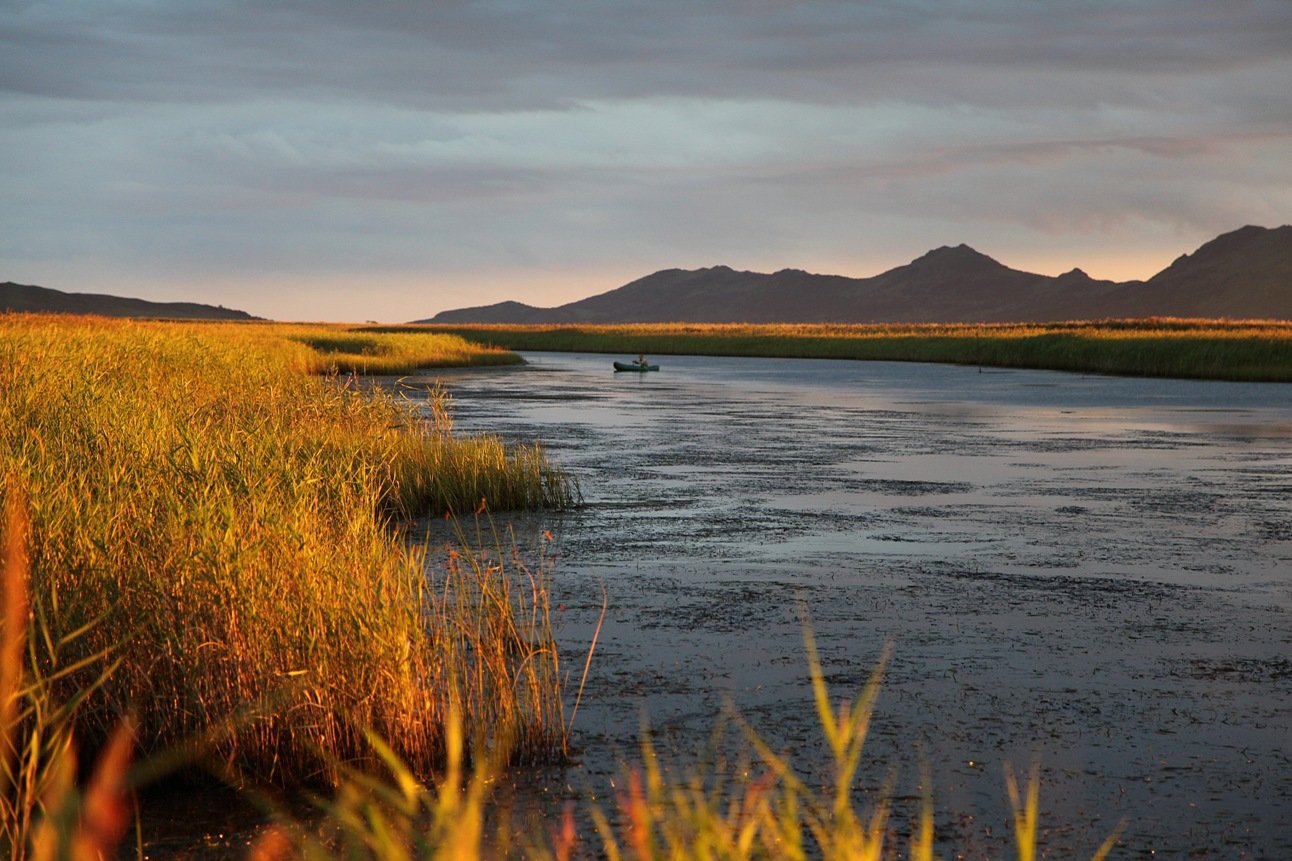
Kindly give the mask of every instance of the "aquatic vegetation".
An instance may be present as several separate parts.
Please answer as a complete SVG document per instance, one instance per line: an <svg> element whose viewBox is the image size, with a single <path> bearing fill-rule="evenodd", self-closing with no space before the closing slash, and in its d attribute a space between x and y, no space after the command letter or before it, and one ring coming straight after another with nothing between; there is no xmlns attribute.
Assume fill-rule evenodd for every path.
<svg viewBox="0 0 1292 861"><path fill-rule="evenodd" d="M858 768L888 659L886 648L865 686L850 699L831 700L810 630L805 628L805 642L817 720L830 756L830 782L817 788L797 773L787 757L773 750L752 726L737 716L745 741L744 758L727 768L697 766L680 778L668 778L648 740L644 742L641 764L630 769L613 812L593 811L604 856L612 859L757 858L885 859L905 854L914 861L932 861L934 854L934 816L930 775L924 773L918 809L910 819L910 833L903 834L893 828L894 803L890 786L881 787L869 809L857 805ZM1017 858L1030 861L1037 856L1039 773L1033 768L1021 798L1016 777L1008 768L1004 777L1012 804ZM1102 861L1117 843L1120 826L1093 852L1092 861Z"/></svg>
<svg viewBox="0 0 1292 861"><path fill-rule="evenodd" d="M614 326L439 326L418 328L454 334L482 343L506 345L509 349L600 352L622 355L670 354L907 361L1032 368L1129 375L1256 381L1292 381L1292 321L1264 321L1147 319L1143 320L1076 321L1045 324L901 324L837 325L649 324Z"/></svg>
<svg viewBox="0 0 1292 861"><path fill-rule="evenodd" d="M542 572L516 571L508 559L476 559L427 577L424 549L405 541L400 525L411 516L570 504L578 491L538 448L511 448L491 437L456 437L439 407L424 415L416 402L310 371L327 370L328 356L298 340L309 332L330 338L335 327L155 323L10 315L0 318L0 473L30 501L32 595L60 655L36 655L56 699L69 702L94 686L88 657L109 652L120 665L78 708L77 731L103 741L125 713L134 712L141 752L185 750L236 767L253 778L291 782L335 775L335 763L369 756L364 731L377 731L418 771L429 770L445 756L447 715L456 707L467 725L488 724L518 758L559 755L564 742L555 656L542 607L547 595ZM418 335L418 363L462 349L453 338L446 353L436 353L437 336Z"/></svg>

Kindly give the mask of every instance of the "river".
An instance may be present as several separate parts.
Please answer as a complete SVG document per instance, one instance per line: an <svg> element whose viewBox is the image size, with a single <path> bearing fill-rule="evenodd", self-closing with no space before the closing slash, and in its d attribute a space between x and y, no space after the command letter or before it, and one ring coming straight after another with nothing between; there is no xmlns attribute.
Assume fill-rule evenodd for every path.
<svg viewBox="0 0 1292 861"><path fill-rule="evenodd" d="M1048 857L1089 856L1123 816L1128 822L1116 857L1292 857L1292 468L1292 386L1127 378L907 363L659 357L659 373L613 373L608 356L534 353L523 367L437 373L452 395L457 428L540 442L581 483L586 505L557 519L514 521L521 546L547 528L555 534L552 582L558 636L568 665L581 662L606 593L610 603L573 733L579 761L552 779L557 794L603 794L636 750L644 714L667 761L683 769L717 724L726 700L811 778L820 774L824 744L814 721L802 634L806 612L834 695L855 695L889 642L893 646L857 791L872 796L892 773L898 798L916 796L922 760L930 767L942 855L993 858L1012 844L1002 767L1040 761L1043 844Z"/></svg>

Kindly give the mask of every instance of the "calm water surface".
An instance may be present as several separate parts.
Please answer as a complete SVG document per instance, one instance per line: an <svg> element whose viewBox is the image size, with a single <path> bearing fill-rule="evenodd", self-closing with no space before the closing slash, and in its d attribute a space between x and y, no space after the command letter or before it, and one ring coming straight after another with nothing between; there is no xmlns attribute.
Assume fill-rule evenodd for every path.
<svg viewBox="0 0 1292 861"><path fill-rule="evenodd" d="M834 693L849 696L863 684L887 642L894 648L868 746L869 763L858 792L874 792L896 766L898 796L916 794L921 757L930 764L944 856L996 857L1010 842L1002 765L1042 763L1042 827L1049 857L1091 853L1122 816L1129 819L1120 857L1292 857L1292 485L1292 386L1153 380L895 363L659 357L660 373L614 374L607 355L529 354L527 367L445 373L459 427L541 442L581 483L587 506L556 520L514 522L522 548L547 528L557 534L553 589L567 664L580 663L606 589L610 608L575 729L580 762L543 784L551 794L603 793L636 749L644 714L660 747L679 767L702 746L727 700L808 775L820 774L823 742L813 720L798 608L807 608Z"/></svg>

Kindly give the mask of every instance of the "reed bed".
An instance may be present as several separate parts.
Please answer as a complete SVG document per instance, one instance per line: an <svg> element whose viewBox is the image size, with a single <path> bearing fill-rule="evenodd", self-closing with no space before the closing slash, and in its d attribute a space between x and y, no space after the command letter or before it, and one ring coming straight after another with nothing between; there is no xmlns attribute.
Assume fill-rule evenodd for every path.
<svg viewBox="0 0 1292 861"><path fill-rule="evenodd" d="M832 701L807 639L815 706L836 769L825 787L812 786L743 723L748 759L729 771L668 777L648 745L609 810L590 810L598 833L577 835L572 813L546 833L490 832L489 788L509 763L559 754L565 739L558 657L552 645L544 565L528 567L501 545L455 554L428 575L423 551L400 538L398 519L508 486L473 478L451 493L424 478L429 469L493 471L495 454L442 461L430 452L453 443L443 400L423 417L406 402L306 372L328 367L317 348L275 328L11 317L0 317L0 486L5 517L0 636L0 854L15 859L96 859L110 855L129 829L131 787L150 769L129 769L131 755L215 758L251 777L289 782L326 777L339 783L317 828L283 819L252 845L248 858L265 859L525 857L564 860L589 851L611 858L836 858L933 857L933 818L927 793L911 835L894 834L888 800L861 810L855 796L856 772L883 667L852 700ZM1009 774L1018 858L1036 857L1036 774L1023 787ZM518 457L541 483L564 481L536 452ZM78 782L74 736L99 749ZM573 497L565 492L516 498L553 505ZM1112 836L1093 855L1101 860L1115 844Z"/></svg>
<svg viewBox="0 0 1292 861"><path fill-rule="evenodd" d="M50 673L28 672L28 658L43 650L56 658L68 641L51 639L46 625L32 625L27 547L29 527L22 489L10 482L0 525L0 591L5 601L0 607L0 857L12 861L97 860L111 856L131 820L126 781L133 746L131 723L124 721L117 727L84 786L78 786L73 726L78 707L95 686L81 689L70 701L55 697L53 689L60 679L82 666L56 667ZM103 682L113 669L99 656L91 656L82 663L98 672L95 684Z"/></svg>
<svg viewBox="0 0 1292 861"><path fill-rule="evenodd" d="M560 756L564 742L557 660L547 622L544 573L517 568L513 559L470 557L428 579L424 550L403 539L399 525L413 515L571 503L576 491L538 448L509 449L493 438L459 438L450 433L442 406L424 416L414 403L310 371L332 370L354 345L338 327L155 323L10 315L0 317L0 469L6 502L18 486L28 503L32 605L58 649L33 653L36 675L57 680L55 698L67 702L98 685L78 712L78 732L102 742L124 714L134 713L141 752L179 751L236 768L251 778L291 783L335 776L338 764L372 757L364 733L375 730L410 767L426 773L445 757L447 715L456 708L467 726L488 726L508 757ZM400 362L426 363L463 354L462 342L423 334L398 339ZM107 653L120 665L100 684L88 657ZM329 352L305 340L336 337L345 350Z"/></svg>
<svg viewBox="0 0 1292 861"><path fill-rule="evenodd" d="M610 811L585 801L597 834L578 834L572 807L542 831L518 831L491 806L492 788L510 761L511 749L495 736L499 725L480 720L468 734L464 717L478 705L454 696L443 715L443 770L428 784L378 733L362 733L368 759L381 764L384 774L338 761L338 786L333 797L317 801L323 819L307 827L283 812L252 842L245 857L259 861L370 859L377 861L510 857L563 861L593 853L611 859L850 859L878 861L905 853L913 861L934 861L935 832L929 775L924 776L922 798L908 834L892 827L893 803L886 790L868 810L857 805L857 772L886 661L885 654L865 687L852 699L832 700L811 638L805 634L816 713L834 766L824 786L810 785L743 720L746 757L730 769L721 762L668 777L647 739L640 763L631 767ZM103 653L50 673L38 657L56 643L61 648L94 630L94 625L55 641L32 588L27 497L18 480L7 480L0 592L6 598L0 618L0 853L13 861L98 861L116 854L129 828L140 769L131 767L136 745L133 722L121 720L84 779L78 782L72 724L92 687L109 683L116 668ZM1004 778L1012 806L1016 858L1031 861L1038 854L1039 782L1035 766L1023 787L1008 766ZM95 680L68 702L57 698L58 681L86 667ZM1093 852L1092 861L1103 861L1116 845L1121 825ZM451 565L442 587L465 571ZM491 635L480 643L503 642Z"/></svg>
<svg viewBox="0 0 1292 861"><path fill-rule="evenodd" d="M455 335L409 331L398 331L376 334L339 326L323 328L318 326L298 327L274 324L271 330L309 348L312 354L306 368L312 372L354 373L372 375L406 374L423 368L490 365L509 365L521 363L520 357L507 350L473 343Z"/></svg>
<svg viewBox="0 0 1292 861"><path fill-rule="evenodd" d="M1166 319L1078 321L1043 324L943 324L795 325L691 324L600 326L433 326L421 330L456 334L472 341L520 350L601 352L623 355L704 355L932 362L1144 376L1253 381L1292 381L1292 322Z"/></svg>

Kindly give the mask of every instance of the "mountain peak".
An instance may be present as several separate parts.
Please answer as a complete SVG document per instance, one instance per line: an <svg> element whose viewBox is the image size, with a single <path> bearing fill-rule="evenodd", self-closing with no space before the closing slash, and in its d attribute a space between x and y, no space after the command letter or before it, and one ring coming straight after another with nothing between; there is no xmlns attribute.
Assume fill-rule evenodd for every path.
<svg viewBox="0 0 1292 861"><path fill-rule="evenodd" d="M967 269L1005 269L1004 265L964 243L954 246L942 246L929 251L908 265L917 269L935 268L941 270L965 271Z"/></svg>
<svg viewBox="0 0 1292 861"><path fill-rule="evenodd" d="M1193 254L1184 256L1204 257L1217 256L1227 254L1255 242L1263 241L1270 235L1279 232L1292 233L1292 228L1285 227L1272 229L1253 225L1248 225L1236 230L1220 235L1199 247Z"/></svg>
<svg viewBox="0 0 1292 861"><path fill-rule="evenodd" d="M1160 282L1183 277L1197 277L1201 274L1232 267L1239 264L1248 265L1258 262L1288 266L1292 258L1292 226L1285 225L1274 229L1248 225L1218 236L1202 245L1191 254L1184 254L1175 259L1169 267L1153 277L1151 282Z"/></svg>

